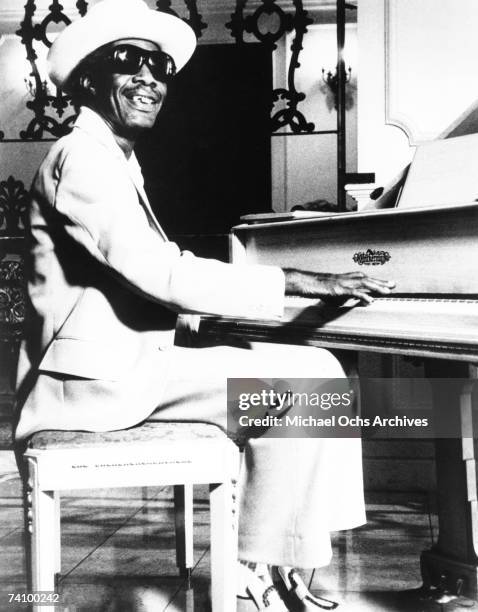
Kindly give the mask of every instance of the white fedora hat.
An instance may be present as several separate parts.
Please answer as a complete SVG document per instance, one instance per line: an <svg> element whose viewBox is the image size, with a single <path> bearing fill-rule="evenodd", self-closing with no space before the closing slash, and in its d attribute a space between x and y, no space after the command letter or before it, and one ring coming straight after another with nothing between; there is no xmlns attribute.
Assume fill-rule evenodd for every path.
<svg viewBox="0 0 478 612"><path fill-rule="evenodd" d="M51 79L57 86L63 87L75 67L88 55L100 47L119 39L136 38L154 42L166 53L173 57L177 72L187 63L195 49L196 38L192 28L179 18L169 14L150 9L144 0L103 0L93 6L84 17L73 22L62 31L55 40L48 53L48 72Z"/></svg>

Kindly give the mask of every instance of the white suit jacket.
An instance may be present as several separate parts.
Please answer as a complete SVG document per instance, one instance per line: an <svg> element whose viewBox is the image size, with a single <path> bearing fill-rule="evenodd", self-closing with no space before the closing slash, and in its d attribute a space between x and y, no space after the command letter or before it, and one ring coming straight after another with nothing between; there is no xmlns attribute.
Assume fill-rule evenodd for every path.
<svg viewBox="0 0 478 612"><path fill-rule="evenodd" d="M48 394L51 380L72 377L87 380L124 381L147 354L172 346L177 313L203 313L258 318L276 318L281 316L284 297L284 275L280 269L272 266L227 264L211 259L198 258L189 252L181 252L177 245L168 241L152 212L143 188L141 172L134 154L128 161L102 118L88 108L82 108L71 133L55 143L42 163L33 182L30 221L28 280L33 313L19 360L18 381L19 395L23 404L17 429L18 439L42 428L70 429L69 420L78 428L92 429L91 417L85 409L85 423L78 414L72 415L67 402L58 407L58 394ZM89 386L85 384L84 406L88 401ZM131 384L138 384L132 375ZM119 425L111 423L111 430Z"/></svg>

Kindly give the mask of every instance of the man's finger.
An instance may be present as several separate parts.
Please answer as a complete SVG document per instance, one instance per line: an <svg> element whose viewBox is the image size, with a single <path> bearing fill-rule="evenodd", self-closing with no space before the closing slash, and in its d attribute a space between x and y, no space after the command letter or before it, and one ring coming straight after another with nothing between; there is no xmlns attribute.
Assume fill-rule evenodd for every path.
<svg viewBox="0 0 478 612"><path fill-rule="evenodd" d="M366 288L372 291L379 292L377 293L387 294L391 293L392 289L389 286L376 283L376 282L369 279L366 279L363 283L365 287Z"/></svg>
<svg viewBox="0 0 478 612"><path fill-rule="evenodd" d="M369 276L362 272L356 271L352 271L354 272L345 273L342 275L347 281L352 280L369 280L378 284L381 286L386 286L392 288L394 288L396 284L394 281Z"/></svg>
<svg viewBox="0 0 478 612"><path fill-rule="evenodd" d="M396 283L394 281L376 278L376 277L367 276L366 278L369 280L374 282L380 285L386 286L391 288L395 287Z"/></svg>
<svg viewBox="0 0 478 612"><path fill-rule="evenodd" d="M366 293L358 290L354 290L352 293L352 296L361 300L361 301L366 303L367 305L373 303L374 301L373 297Z"/></svg>
<svg viewBox="0 0 478 612"><path fill-rule="evenodd" d="M366 278L367 275L365 273L358 271L351 271L353 272L344 273L342 276L346 277L350 279L361 279Z"/></svg>

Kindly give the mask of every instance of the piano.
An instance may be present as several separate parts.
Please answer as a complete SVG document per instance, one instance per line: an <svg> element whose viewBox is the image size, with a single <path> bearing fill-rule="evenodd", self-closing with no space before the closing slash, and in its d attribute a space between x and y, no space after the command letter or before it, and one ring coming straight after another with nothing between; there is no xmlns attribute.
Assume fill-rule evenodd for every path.
<svg viewBox="0 0 478 612"><path fill-rule="evenodd" d="M475 454L473 436L472 383L477 378L478 350L478 202L437 207L409 207L314 216L306 218L275 221L271 218L235 226L231 232L231 261L246 264L258 263L335 273L358 271L396 281L396 289L390 297L376 299L372 305L363 307L351 301L339 306L317 300L287 297L284 318L279 321L202 317L199 333L210 341L225 343L236 340L294 343L354 351L364 351L424 358L426 375L432 378L460 379L464 383L436 391L433 398L434 408L449 410L462 438L435 440L439 515L439 537L433 548L421 554L421 568L424 584L441 586L474 599L478 599L478 516Z"/></svg>

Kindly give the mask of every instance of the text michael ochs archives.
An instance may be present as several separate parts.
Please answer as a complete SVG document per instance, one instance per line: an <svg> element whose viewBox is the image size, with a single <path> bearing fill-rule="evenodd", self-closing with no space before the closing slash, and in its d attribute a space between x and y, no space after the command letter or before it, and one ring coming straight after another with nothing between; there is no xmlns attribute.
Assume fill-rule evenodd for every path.
<svg viewBox="0 0 478 612"><path fill-rule="evenodd" d="M436 435L432 427L432 414L410 407L405 411L393 410L393 395L383 380L375 381L367 386L366 403L363 397L360 381L344 379L228 379L228 416L227 429L232 437L247 438L267 435L271 437L373 437L381 438L396 437L432 437ZM393 393L397 393L396 379Z"/></svg>

